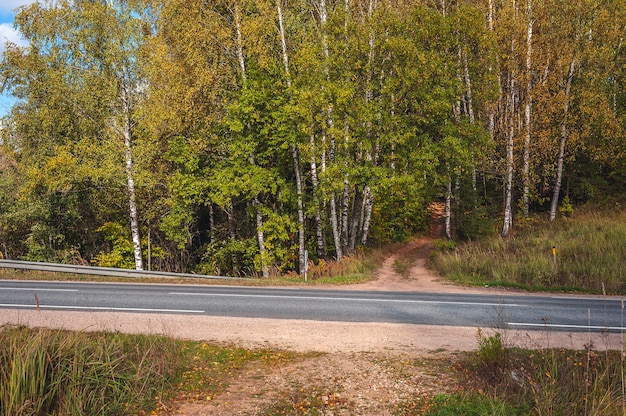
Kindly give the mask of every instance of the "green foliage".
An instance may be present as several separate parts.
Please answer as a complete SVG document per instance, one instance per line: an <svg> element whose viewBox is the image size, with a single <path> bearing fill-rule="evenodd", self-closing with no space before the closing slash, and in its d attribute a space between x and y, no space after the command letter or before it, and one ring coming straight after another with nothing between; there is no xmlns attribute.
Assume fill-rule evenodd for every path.
<svg viewBox="0 0 626 416"><path fill-rule="evenodd" d="M254 238L243 240L235 240L219 241L208 245L198 267L199 273L213 275L233 275L238 278L240 274L254 275L256 272L254 268L254 261L258 254L258 244Z"/></svg>
<svg viewBox="0 0 626 416"><path fill-rule="evenodd" d="M111 248L106 252L102 252L96 255L94 259L95 264L102 267L112 267L132 269L135 268L133 253L133 246L126 229L117 223L107 223L95 231L103 234L105 240L110 242Z"/></svg>
<svg viewBox="0 0 626 416"><path fill-rule="evenodd" d="M494 221L489 215L486 207L481 206L476 208L463 212L456 228L457 233L459 237L464 240L472 240L481 239L493 235L496 228Z"/></svg>
<svg viewBox="0 0 626 416"><path fill-rule="evenodd" d="M420 189L421 185L412 177L406 176L387 180L382 180L375 189L376 195L385 195L375 206L372 216L371 240L379 244L394 242L405 242L412 236L427 229L429 217L425 204L424 196Z"/></svg>
<svg viewBox="0 0 626 416"><path fill-rule="evenodd" d="M504 369L506 357L506 352L501 335L498 331L492 335L488 336L479 328L477 334L478 349L477 354L477 358L478 366L482 372L486 372L493 377L499 377L502 370Z"/></svg>
<svg viewBox="0 0 626 416"><path fill-rule="evenodd" d="M570 196L565 196L562 201L560 206L558 209L559 213L564 216L568 217L574 214L574 209L569 197Z"/></svg>
<svg viewBox="0 0 626 416"><path fill-rule="evenodd" d="M454 251L457 247L458 246L456 242L452 240L442 239L438 239L433 241L433 245L437 250L445 253L446 252L450 252Z"/></svg>
<svg viewBox="0 0 626 416"><path fill-rule="evenodd" d="M297 228L292 218L286 215L283 215L266 209L262 211L264 219L263 225L261 229L264 233L266 256L264 263L268 265L280 274L284 274L293 269L294 262L296 262L295 254L297 251L292 238ZM261 259L260 254L255 257L254 265L257 272L261 270Z"/></svg>

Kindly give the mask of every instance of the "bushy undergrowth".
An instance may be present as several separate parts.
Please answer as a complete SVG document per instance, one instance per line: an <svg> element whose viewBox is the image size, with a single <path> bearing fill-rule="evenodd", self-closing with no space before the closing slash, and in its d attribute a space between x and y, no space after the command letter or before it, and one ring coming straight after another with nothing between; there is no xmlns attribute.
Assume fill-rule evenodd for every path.
<svg viewBox="0 0 626 416"><path fill-rule="evenodd" d="M521 414L544 415L619 415L626 414L626 403L624 379L625 374L623 351L595 351L591 345L585 350L549 349L531 350L501 347L498 353L494 353L493 346L500 345L500 333L489 337L479 334L479 348L475 355L469 358L465 364L467 375L476 390L483 392L491 399L526 412ZM499 358L495 361L484 357L494 357L494 354Z"/></svg>
<svg viewBox="0 0 626 416"><path fill-rule="evenodd" d="M268 351L251 351L243 349L218 347L204 343L174 340L166 337L149 335L129 335L117 333L90 333L5 326L0 329L0 415L38 416L49 415L139 415L167 409L166 403L172 403L178 399L204 399L223 390L234 372L250 361L264 359L274 362L284 359L282 354Z"/></svg>
<svg viewBox="0 0 626 416"><path fill-rule="evenodd" d="M565 416L601 416L626 415L626 396L624 351L595 351L591 345L581 351L549 348L537 350L506 347L500 332L490 336L479 330L477 351L467 354L459 365L461 390L453 394L443 394L430 399L421 399L411 402L413 412L400 407L396 415L453 416L459 415L472 416L522 416L560 415Z"/></svg>
<svg viewBox="0 0 626 416"><path fill-rule="evenodd" d="M577 212L574 217L560 219L552 223L538 220L520 226L513 235L506 239L495 237L459 245L453 250L440 250L432 257L432 264L445 276L461 283L473 285L495 285L548 290L584 291L598 293L626 293L626 229L626 212L599 212Z"/></svg>

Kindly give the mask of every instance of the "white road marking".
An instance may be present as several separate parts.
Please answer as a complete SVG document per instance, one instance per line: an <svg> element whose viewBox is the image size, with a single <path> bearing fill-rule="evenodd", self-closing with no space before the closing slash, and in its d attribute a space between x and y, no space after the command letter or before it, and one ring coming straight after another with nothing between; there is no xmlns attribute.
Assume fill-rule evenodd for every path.
<svg viewBox="0 0 626 416"><path fill-rule="evenodd" d="M344 301L380 302L397 303L433 304L467 305L476 306L495 306L528 307L528 305L513 304L493 303L467 302L441 301L412 300L392 299L379 299L357 298L327 297L299 296L265 295L235 294L223 294L201 293L179 292L169 292L168 295L189 296L224 297L264 298L278 298L282 299L309 300L321 300Z"/></svg>
<svg viewBox="0 0 626 416"><path fill-rule="evenodd" d="M28 288L8 287L2 287L4 288L0 288L0 292L2 290L24 291L41 291L60 292L77 292L80 290L74 289L64 289L42 288Z"/></svg>
<svg viewBox="0 0 626 416"><path fill-rule="evenodd" d="M591 296L587 297L565 296L552 296L549 298L553 299L564 300L578 300L591 301L614 302L625 302L626 300L626 299L618 298L607 298L593 297Z"/></svg>
<svg viewBox="0 0 626 416"><path fill-rule="evenodd" d="M528 323L524 323L510 322L506 325L513 326L536 327L556 328L567 329L578 329L601 330L619 330L623 331L626 330L626 327L601 326L591 325L584 325L562 324L550 324Z"/></svg>
<svg viewBox="0 0 626 416"><path fill-rule="evenodd" d="M0 307L23 308L34 309L32 308L49 309L58 309L81 310L107 311L150 312L177 313L194 313L198 314L205 313L205 311L199 310L188 310L166 309L131 308L115 307L100 307L78 306L54 305L44 305L14 304L0 304Z"/></svg>

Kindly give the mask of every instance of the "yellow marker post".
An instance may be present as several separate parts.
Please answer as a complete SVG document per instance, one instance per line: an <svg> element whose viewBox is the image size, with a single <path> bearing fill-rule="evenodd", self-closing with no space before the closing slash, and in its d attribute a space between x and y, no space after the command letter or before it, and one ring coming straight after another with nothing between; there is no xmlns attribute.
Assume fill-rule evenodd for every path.
<svg viewBox="0 0 626 416"><path fill-rule="evenodd" d="M556 270L557 262L557 256L556 258L557 253L556 246L553 246L551 251L553 259L553 263Z"/></svg>

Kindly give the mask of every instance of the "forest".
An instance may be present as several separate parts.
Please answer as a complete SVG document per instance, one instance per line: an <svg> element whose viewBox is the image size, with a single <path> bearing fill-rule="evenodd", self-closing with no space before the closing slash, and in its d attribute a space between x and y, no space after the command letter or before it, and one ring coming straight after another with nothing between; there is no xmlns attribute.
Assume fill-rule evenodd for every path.
<svg viewBox="0 0 626 416"><path fill-rule="evenodd" d="M3 258L222 275L263 277L303 272L306 261L341 261L365 248L404 240L429 229L431 203L445 207L445 232L448 239L475 239L496 233L508 239L518 224L537 214L553 220L571 213L574 206L626 192L626 8L620 0L59 0L20 7L14 23L29 46L8 45L0 63L0 89L18 99L8 115L2 119L0 142L0 250Z"/></svg>

